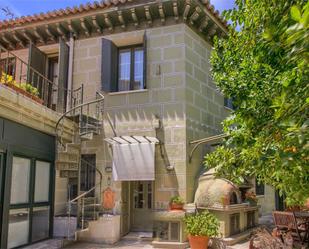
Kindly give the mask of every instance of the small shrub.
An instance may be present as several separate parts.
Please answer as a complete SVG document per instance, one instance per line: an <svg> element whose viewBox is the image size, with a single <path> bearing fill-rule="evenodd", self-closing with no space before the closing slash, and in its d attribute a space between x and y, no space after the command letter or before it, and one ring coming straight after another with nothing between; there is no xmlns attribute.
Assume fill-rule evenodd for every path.
<svg viewBox="0 0 309 249"><path fill-rule="evenodd" d="M200 213L193 215L189 215L184 218L184 221L186 225L186 232L191 235L196 236L203 236L214 237L218 236L219 224L219 222L217 218L212 214L208 211L207 210Z"/></svg>
<svg viewBox="0 0 309 249"><path fill-rule="evenodd" d="M172 198L171 196L170 203L178 204L182 205L180 204L184 204L184 200L179 196L173 196Z"/></svg>

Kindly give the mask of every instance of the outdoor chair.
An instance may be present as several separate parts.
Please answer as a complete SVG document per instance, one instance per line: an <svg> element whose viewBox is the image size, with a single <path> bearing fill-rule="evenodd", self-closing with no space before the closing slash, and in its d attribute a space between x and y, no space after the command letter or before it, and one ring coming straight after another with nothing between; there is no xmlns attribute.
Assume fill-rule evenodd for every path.
<svg viewBox="0 0 309 249"><path fill-rule="evenodd" d="M302 245L306 242L308 242L308 235L309 237L308 231L309 227L308 226L308 222L302 222L300 221L298 222L293 212L288 212L274 211L273 213L273 217L275 225L282 235L285 235L289 233L292 235L294 241L299 241Z"/></svg>

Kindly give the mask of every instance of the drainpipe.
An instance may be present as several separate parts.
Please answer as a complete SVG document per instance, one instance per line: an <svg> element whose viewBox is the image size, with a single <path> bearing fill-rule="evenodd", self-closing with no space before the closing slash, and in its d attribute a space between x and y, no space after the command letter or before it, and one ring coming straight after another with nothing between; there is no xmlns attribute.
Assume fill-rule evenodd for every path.
<svg viewBox="0 0 309 249"><path fill-rule="evenodd" d="M67 105L66 110L68 110L72 107L71 104L72 96L71 96L73 88L73 68L74 50L74 37L73 33L70 33L69 48L69 57L68 74L68 91L69 91L67 95Z"/></svg>

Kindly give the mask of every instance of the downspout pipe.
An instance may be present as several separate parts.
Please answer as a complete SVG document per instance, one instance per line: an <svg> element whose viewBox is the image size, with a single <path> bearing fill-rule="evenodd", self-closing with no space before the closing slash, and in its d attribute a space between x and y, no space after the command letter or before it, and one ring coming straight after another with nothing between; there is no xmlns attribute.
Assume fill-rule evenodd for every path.
<svg viewBox="0 0 309 249"><path fill-rule="evenodd" d="M73 33L70 33L69 46L69 57L68 74L68 89L69 93L67 95L67 105L66 110L69 110L72 106L71 99L72 101L72 96L71 96L73 89L73 67L74 53L74 49L75 41Z"/></svg>

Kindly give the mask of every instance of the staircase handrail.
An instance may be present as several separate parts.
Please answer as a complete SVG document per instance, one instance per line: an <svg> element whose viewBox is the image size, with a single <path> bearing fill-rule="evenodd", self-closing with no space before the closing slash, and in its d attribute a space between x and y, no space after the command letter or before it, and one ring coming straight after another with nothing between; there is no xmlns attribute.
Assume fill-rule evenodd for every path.
<svg viewBox="0 0 309 249"><path fill-rule="evenodd" d="M97 96L101 97L84 103L82 103L71 108L63 113L58 120L55 127L56 142L57 142L61 145L59 146L64 146L66 145L62 142L61 138L58 133L59 126L62 120L69 114L79 109L80 109L80 115L82 115L82 113L83 107L88 106L88 107L93 104L99 103L104 101L104 95L98 92L96 92L96 96ZM98 187L100 187L100 192L102 188L103 176L102 172L94 165L92 164L80 157L80 162L85 164L93 168L98 173L100 177L100 181L96 184L90 189L74 198L74 199L68 201L68 205L69 209L68 211L69 223L71 223L71 206L80 200L84 197L88 194L93 191ZM84 219L84 204L83 202L82 213L82 227L83 229ZM67 236L69 239L69 228L68 231L68 236Z"/></svg>
<svg viewBox="0 0 309 249"><path fill-rule="evenodd" d="M102 98L86 102L71 108L67 111L61 115L61 116L58 120L55 127L56 139L62 146L64 145L60 139L59 138L57 130L58 130L58 127L63 118L64 118L70 113L73 111L83 107L91 104L98 103L104 100L104 95L100 94L102 93L97 92L100 96Z"/></svg>
<svg viewBox="0 0 309 249"><path fill-rule="evenodd" d="M95 187L97 187L102 183L98 183L89 190L81 194L75 198L71 200L70 201L71 204L73 204L77 201L91 192L97 188Z"/></svg>
<svg viewBox="0 0 309 249"><path fill-rule="evenodd" d="M5 48L1 45L0 44L0 49L5 51L5 53L6 53L13 56L13 57L17 59L27 66L31 68L31 70L32 70L41 77L45 79L49 83L58 87L58 84L55 83L50 80L45 76L32 67L26 62L21 58L15 54ZM7 57L5 58L3 59L6 59ZM12 57L8 57L9 58L10 58Z"/></svg>

